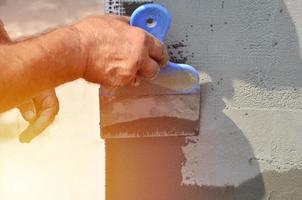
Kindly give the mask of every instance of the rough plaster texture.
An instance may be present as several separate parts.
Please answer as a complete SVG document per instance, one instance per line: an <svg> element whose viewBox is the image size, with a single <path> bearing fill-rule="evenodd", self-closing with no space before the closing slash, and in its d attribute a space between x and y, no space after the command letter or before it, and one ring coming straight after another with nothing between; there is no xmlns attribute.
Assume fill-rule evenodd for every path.
<svg viewBox="0 0 302 200"><path fill-rule="evenodd" d="M114 140L106 140L106 199L111 200L127 199L160 200L262 200L273 200L302 199L301 189L302 159L301 135L302 71L300 40L302 32L302 2L293 0L170 0L157 1L164 4L173 12L174 24L167 40L171 58L177 62L191 64L200 70L202 93L201 99L202 107L200 136L195 137L159 138L149 138Z"/></svg>
<svg viewBox="0 0 302 200"><path fill-rule="evenodd" d="M215 1L199 0L163 0L159 2L164 4L173 12L174 22L168 41L172 59L186 62L198 68L202 79L202 115L200 136L188 138L187 144L182 148L186 160L182 167L182 183L186 186L211 186L222 187L227 185L240 188L244 184L250 184L254 181L261 189L257 189L259 196L248 199L264 199L264 192L273 195L268 188L265 192L266 176L271 180L283 174L294 177L301 172L302 166L302 148L301 144L302 116L301 110L302 106L302 67L300 45L302 30L302 2L293 0L219 0ZM288 187L288 198L282 198L282 193L271 199L302 199L301 194L292 182L293 191ZM291 184L283 179L279 184L284 186Z"/></svg>
<svg viewBox="0 0 302 200"><path fill-rule="evenodd" d="M30 144L22 144L18 142L18 135L27 125L16 110L11 111L0 115L0 200L7 200L86 200L104 200L104 144L99 135L99 119L98 86L89 84L83 81L77 81L60 87L56 90L60 101L60 111L53 125ZM102 2L95 0L32 0L28 1L20 0L0 0L0 17L3 21L9 33L13 38L38 33L61 24L68 23L85 16L102 12Z"/></svg>

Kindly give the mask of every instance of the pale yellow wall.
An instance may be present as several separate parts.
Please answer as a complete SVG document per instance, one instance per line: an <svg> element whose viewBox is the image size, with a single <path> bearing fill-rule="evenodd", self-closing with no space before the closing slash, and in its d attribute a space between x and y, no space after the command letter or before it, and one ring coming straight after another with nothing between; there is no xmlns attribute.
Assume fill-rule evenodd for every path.
<svg viewBox="0 0 302 200"><path fill-rule="evenodd" d="M26 125L16 110L0 115L0 200L84 200L104 200L104 144L99 135L99 117L98 94L98 86L89 84L81 80L60 87L57 91L60 101L60 111L54 124L30 144L19 144L18 135ZM32 0L28 1L20 0L0 0L0 17L4 22L11 36L15 38L24 35L36 33L63 23L69 23L77 19L92 13L101 13L103 8L101 1L91 0Z"/></svg>

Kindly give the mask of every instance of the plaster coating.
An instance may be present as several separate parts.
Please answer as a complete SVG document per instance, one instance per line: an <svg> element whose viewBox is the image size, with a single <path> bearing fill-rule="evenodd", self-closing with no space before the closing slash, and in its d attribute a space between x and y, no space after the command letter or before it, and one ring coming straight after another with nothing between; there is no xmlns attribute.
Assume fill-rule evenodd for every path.
<svg viewBox="0 0 302 200"><path fill-rule="evenodd" d="M175 62L186 63L196 67L200 72L202 93L201 97L202 107L199 136L191 137L123 139L119 140L106 140L106 199L111 200L125 199L162 200L170 199L177 200L213 199L222 200L302 199L301 189L302 150L301 139L302 68L300 40L302 32L302 2L293 0L219 0L215 1L201 0L158 0L172 11L174 22L167 41L170 57Z"/></svg>
<svg viewBox="0 0 302 200"><path fill-rule="evenodd" d="M189 186L213 186L222 187L228 185L238 187L246 181L257 177L258 184L264 192L265 177L261 174L267 171L274 173L285 173L292 170L302 169L301 121L302 95L302 67L300 45L302 31L302 2L291 0L219 0L215 1L199 0L176 1L164 0L159 2L166 5L173 13L174 23L167 41L173 59L184 61L198 68L202 79L202 115L200 136L187 138L188 143L182 147L185 159L182 168L182 184Z"/></svg>

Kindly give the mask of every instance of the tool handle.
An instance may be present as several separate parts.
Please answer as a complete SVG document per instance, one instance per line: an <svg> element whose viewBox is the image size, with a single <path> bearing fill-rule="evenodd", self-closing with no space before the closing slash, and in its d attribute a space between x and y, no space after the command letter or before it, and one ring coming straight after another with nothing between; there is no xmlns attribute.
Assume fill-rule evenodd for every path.
<svg viewBox="0 0 302 200"><path fill-rule="evenodd" d="M146 4L139 7L135 10L131 16L130 23L133 26L141 28L150 33L162 42L164 41L167 34L170 28L171 20L171 15L167 9L163 6L159 4Z"/></svg>
<svg viewBox="0 0 302 200"><path fill-rule="evenodd" d="M163 43L170 28L172 18L170 13L164 6L154 3L150 4L145 4L137 8L133 13L130 20L130 25L141 28L150 33ZM161 82L162 79L168 75L174 76L179 73L187 74L190 80L191 87L177 92L184 93L194 93L199 86L199 74L197 70L193 67L189 65L183 64L178 64L169 62L167 66L161 70L161 72L155 80L153 80L153 83L157 82Z"/></svg>

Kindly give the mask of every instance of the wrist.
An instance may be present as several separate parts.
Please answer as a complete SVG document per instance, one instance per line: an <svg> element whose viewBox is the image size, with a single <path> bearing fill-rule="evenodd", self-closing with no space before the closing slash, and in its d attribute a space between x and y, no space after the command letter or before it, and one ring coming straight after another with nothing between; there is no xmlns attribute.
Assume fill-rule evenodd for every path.
<svg viewBox="0 0 302 200"><path fill-rule="evenodd" d="M73 29L78 35L80 48L81 50L81 54L83 65L82 71L81 78L85 78L87 71L88 65L90 65L89 60L90 54L91 49L93 49L96 43L95 38L95 34L94 34L89 31L91 28L89 24L85 23L85 21L80 21L80 22L72 26L71 29Z"/></svg>
<svg viewBox="0 0 302 200"><path fill-rule="evenodd" d="M84 76L86 69L88 57L88 53L87 49L88 49L85 41L83 37L81 32L75 27L73 26L69 26L68 28L67 26L67 31L70 37L70 48L73 52L73 54L72 59L70 63L73 63L73 66L69 66L74 68L71 70L73 71L74 77L74 79L82 78Z"/></svg>
<svg viewBox="0 0 302 200"><path fill-rule="evenodd" d="M82 46L81 41L80 35L77 30L70 26L66 26L48 33L37 38L33 43L38 45L42 59L42 63L52 69L52 70L56 77L55 80L55 84L57 85L71 81L76 79L81 78L85 70L86 64L86 59L85 52Z"/></svg>

